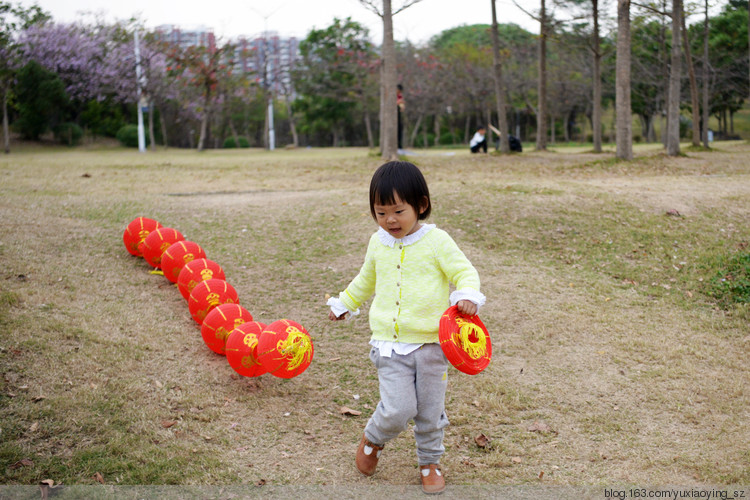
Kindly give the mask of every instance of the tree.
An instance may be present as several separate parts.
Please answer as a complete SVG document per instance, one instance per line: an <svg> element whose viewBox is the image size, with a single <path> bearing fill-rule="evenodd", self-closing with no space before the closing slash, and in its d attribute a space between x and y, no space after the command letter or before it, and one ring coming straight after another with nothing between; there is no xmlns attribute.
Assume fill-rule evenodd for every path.
<svg viewBox="0 0 750 500"><path fill-rule="evenodd" d="M669 82L669 97L667 111L668 115L667 146L667 154L671 156L679 155L680 151L680 95L681 85L680 80L681 76L682 60L681 44L682 22L681 20L683 11L682 4L682 0L672 0L672 36L671 59Z"/></svg>
<svg viewBox="0 0 750 500"><path fill-rule="evenodd" d="M526 11L518 4L516 0L512 0L515 5L540 23L540 32L538 42L538 58L537 105L535 110L537 118L536 150L546 150L547 143L547 43L552 31L552 16L548 13L546 0L541 0L540 8L538 16L533 15Z"/></svg>
<svg viewBox="0 0 750 500"><path fill-rule="evenodd" d="M18 73L17 105L19 110L19 117L17 123L18 128L24 138L34 140L38 140L42 134L62 121L68 100L63 83L57 75L45 69L35 61L29 61Z"/></svg>
<svg viewBox="0 0 750 500"><path fill-rule="evenodd" d="M689 32L687 28L685 19L686 15L683 4L683 9L681 17L681 31L683 46L683 50L688 71L691 101L692 125L692 146L700 146L700 107L697 83L690 45L690 41Z"/></svg>
<svg viewBox="0 0 750 500"><path fill-rule="evenodd" d="M503 153L510 153L505 98L505 90L502 78L502 63L500 53L498 27L495 0L491 0L492 20L491 34L493 51L493 60L495 91L500 137L500 151Z"/></svg>
<svg viewBox="0 0 750 500"><path fill-rule="evenodd" d="M174 45L169 46L169 57L180 67L174 72L187 80L189 84L199 91L200 101L197 105L197 110L201 117L200 126L200 133L197 148L199 152L205 149L209 123L215 100L218 95L217 88L219 80L231 74L232 61L225 58L234 52L234 45L226 44L221 47L192 46L184 48Z"/></svg>
<svg viewBox="0 0 750 500"><path fill-rule="evenodd" d="M567 2L579 7L587 6L582 14L574 16L577 18L590 18L592 22L588 46L592 56L592 108L591 117L593 133L593 150L599 154L602 150L602 71L601 67L603 55L603 51L601 39L600 25L601 21L602 3L606 6L606 2L600 2L600 0L574 0L571 2Z"/></svg>
<svg viewBox="0 0 750 500"><path fill-rule="evenodd" d="M702 96L702 140L705 148L709 148L708 133L709 111L709 11L708 0L704 0L704 12L703 37L703 73ZM747 3L750 7L750 2Z"/></svg>
<svg viewBox="0 0 750 500"><path fill-rule="evenodd" d="M45 22L49 19L49 15L43 12L39 7L35 5L27 9L6 2L0 1L0 90L2 105L3 148L5 153L10 153L10 142L8 108L13 85L18 69L21 65L20 47L17 40L19 32L28 28L33 25Z"/></svg>
<svg viewBox="0 0 750 500"><path fill-rule="evenodd" d="M320 125L327 122L332 128L334 145L338 145L342 129L341 124L346 121L357 106L362 110L366 130L371 130L369 104L375 94L374 77L378 62L374 49L368 38L367 29L348 18L344 20L334 19L332 26L324 29L312 29L300 44L301 60L293 73L294 85L297 92L308 123ZM325 113L327 120L321 120L320 112ZM322 107L318 101L324 100L328 103ZM373 144L370 132L367 139ZM331 106L333 101L337 101L337 105Z"/></svg>
<svg viewBox="0 0 750 500"><path fill-rule="evenodd" d="M630 44L630 0L618 0L618 19L617 42L616 77L616 157L622 159L631 161L633 157L632 146L632 125L630 89L630 67L631 63Z"/></svg>
<svg viewBox="0 0 750 500"><path fill-rule="evenodd" d="M393 34L393 16L422 0L405 0L400 8L393 10L391 0L382 0L382 7L378 7L375 0L359 0L359 2L383 19L383 28L381 88L381 153L384 160L394 160L398 158L397 126L397 104L396 99L397 89L396 56Z"/></svg>

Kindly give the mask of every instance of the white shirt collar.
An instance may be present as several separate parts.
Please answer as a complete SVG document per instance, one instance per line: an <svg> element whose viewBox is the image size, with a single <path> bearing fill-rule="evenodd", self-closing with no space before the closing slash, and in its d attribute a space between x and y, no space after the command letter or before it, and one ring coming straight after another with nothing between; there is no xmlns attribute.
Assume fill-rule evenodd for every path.
<svg viewBox="0 0 750 500"><path fill-rule="evenodd" d="M396 239L384 229L381 226L378 231L378 236L381 243L392 248L394 247L397 242L401 242L404 245L410 245L415 243L427 234L431 230L437 226L434 224L422 224L416 232L408 235L401 239Z"/></svg>

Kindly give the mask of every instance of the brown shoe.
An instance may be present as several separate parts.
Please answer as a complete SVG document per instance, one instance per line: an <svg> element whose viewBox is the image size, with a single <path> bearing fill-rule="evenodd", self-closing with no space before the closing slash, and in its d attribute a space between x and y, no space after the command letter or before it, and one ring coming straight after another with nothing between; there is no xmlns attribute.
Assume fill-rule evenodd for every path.
<svg viewBox="0 0 750 500"><path fill-rule="evenodd" d="M376 469L379 457L383 449L383 446L378 446L371 442L363 435L356 454L355 463L359 471L366 476L372 476Z"/></svg>
<svg viewBox="0 0 750 500"><path fill-rule="evenodd" d="M436 464L420 465L420 474L423 492L427 494L440 494L446 489L445 481L441 471L440 465Z"/></svg>

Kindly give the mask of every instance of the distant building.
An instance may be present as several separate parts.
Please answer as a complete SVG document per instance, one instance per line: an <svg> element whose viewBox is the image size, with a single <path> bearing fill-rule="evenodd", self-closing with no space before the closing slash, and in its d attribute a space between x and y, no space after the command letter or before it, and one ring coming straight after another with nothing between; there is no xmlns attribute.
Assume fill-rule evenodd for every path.
<svg viewBox="0 0 750 500"><path fill-rule="evenodd" d="M216 40L212 29L205 27L197 27L193 29L186 29L173 25L162 25L155 28L155 32L160 40L175 44L184 49L191 46L204 46L210 49L216 49Z"/></svg>
<svg viewBox="0 0 750 500"><path fill-rule="evenodd" d="M237 46L235 57L235 68L242 71L253 73L260 83L268 82L276 93L284 93L291 92L291 78L290 74L299 56L299 40L294 37L283 38L276 32L266 32L250 38L241 36L234 42Z"/></svg>
<svg viewBox="0 0 750 500"><path fill-rule="evenodd" d="M230 42L236 45L234 57L234 68L245 73L251 73L260 84L268 84L276 94L285 94L291 92L291 71L299 55L299 40L294 37L282 37L277 32L269 31L251 37L241 36ZM193 29L187 29L172 25L161 25L154 30L161 41L177 44L182 49L192 46L205 46L210 49L216 48L216 39L212 29L204 27L197 27Z"/></svg>

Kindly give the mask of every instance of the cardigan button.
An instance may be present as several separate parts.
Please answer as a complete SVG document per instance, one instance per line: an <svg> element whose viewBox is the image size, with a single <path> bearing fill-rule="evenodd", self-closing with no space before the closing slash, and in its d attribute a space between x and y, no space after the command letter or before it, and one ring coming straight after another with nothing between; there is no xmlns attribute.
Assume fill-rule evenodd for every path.
<svg viewBox="0 0 750 500"><path fill-rule="evenodd" d="M396 339L398 338L398 336L394 334L393 338Z"/></svg>
<svg viewBox="0 0 750 500"><path fill-rule="evenodd" d="M400 267L400 264L396 266L398 270L399 268L400 270L401 265Z"/></svg>
<svg viewBox="0 0 750 500"><path fill-rule="evenodd" d="M399 282L395 285L398 287L400 287L400 282Z"/></svg>

